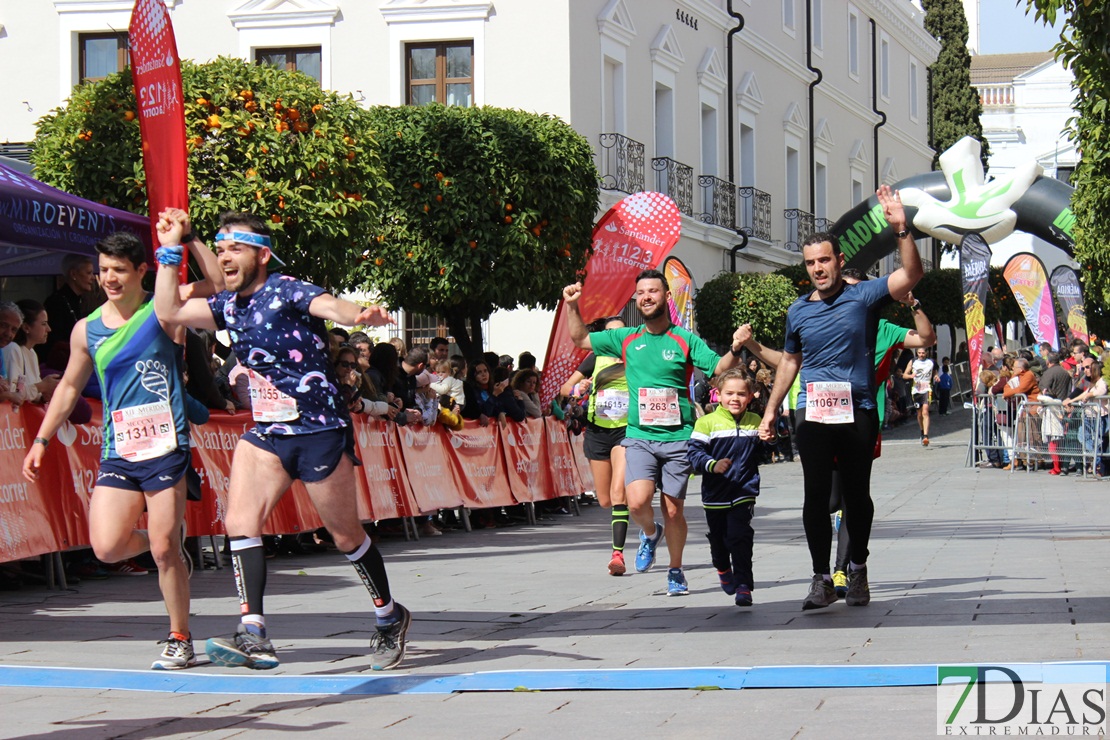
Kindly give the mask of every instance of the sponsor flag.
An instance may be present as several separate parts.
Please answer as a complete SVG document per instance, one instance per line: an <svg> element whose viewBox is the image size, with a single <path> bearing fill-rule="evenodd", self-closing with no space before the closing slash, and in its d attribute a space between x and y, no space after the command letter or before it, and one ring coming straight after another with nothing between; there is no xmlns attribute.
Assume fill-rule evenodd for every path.
<svg viewBox="0 0 1110 740"><path fill-rule="evenodd" d="M672 323L689 331L695 332L694 305L694 294L696 290L696 285L688 270L682 261L676 257L672 256L666 259L662 270L667 279L671 295L668 302Z"/></svg>
<svg viewBox="0 0 1110 740"><path fill-rule="evenodd" d="M1055 308L1050 290L1048 278L1043 263L1034 254L1022 252L1014 255L1010 258L1003 269L1003 273L1036 341L1049 343L1054 350L1059 349L1059 342Z"/></svg>
<svg viewBox="0 0 1110 740"><path fill-rule="evenodd" d="M1089 340L1082 289L1076 271L1065 265L1060 265L1052 271L1050 278L1050 284L1056 300L1064 314L1067 328L1067 337L1069 341L1076 338L1089 345Z"/></svg>
<svg viewBox="0 0 1110 740"><path fill-rule="evenodd" d="M969 362L973 377L977 377L980 368L985 330L985 307L987 298L989 267L991 251L980 235L972 233L965 236L960 245L960 266L963 284L965 316Z"/></svg>
<svg viewBox="0 0 1110 740"><path fill-rule="evenodd" d="M634 290L632 282L641 271L659 267L678 240L681 233L681 215L673 200L658 192L640 192L624 198L603 215L595 227L592 234L593 254L587 263L582 295L579 300L580 312L586 321L619 313L625 306ZM564 305L561 300L556 312L546 353L540 395L543 406L550 403L559 388L570 376L588 353L575 347L566 325Z"/></svg>
<svg viewBox="0 0 1110 740"><path fill-rule="evenodd" d="M188 172L183 97L179 58L169 13L163 0L136 0L129 25L130 60L139 122L153 243L158 243L154 230L159 212L170 206L188 210ZM187 262L181 266L183 277L187 272Z"/></svg>

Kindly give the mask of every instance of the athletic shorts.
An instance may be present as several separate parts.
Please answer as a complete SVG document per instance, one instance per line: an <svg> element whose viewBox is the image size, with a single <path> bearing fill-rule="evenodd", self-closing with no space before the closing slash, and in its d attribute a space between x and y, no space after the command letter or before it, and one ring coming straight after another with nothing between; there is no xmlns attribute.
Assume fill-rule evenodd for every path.
<svg viewBox="0 0 1110 740"><path fill-rule="evenodd" d="M96 486L101 486L141 492L153 492L172 488L184 477L191 464L191 456L188 448L179 448L159 457L138 462L125 460L121 458L112 458L101 461Z"/></svg>
<svg viewBox="0 0 1110 740"><path fill-rule="evenodd" d="M915 407L916 408L928 407L930 400L930 392L924 393L916 393L912 396Z"/></svg>
<svg viewBox="0 0 1110 740"><path fill-rule="evenodd" d="M255 426L241 437L249 443L278 457L284 469L292 479L307 483L325 480L337 469L344 455L350 458L355 465L362 465L355 455L353 431L351 427L331 429L309 434L295 435L274 435L262 433Z"/></svg>
<svg viewBox="0 0 1110 740"><path fill-rule="evenodd" d="M620 446L625 438L626 427L606 428L590 424L586 426L583 446L585 457L589 460L606 461L610 460L612 448Z"/></svg>
<svg viewBox="0 0 1110 740"><path fill-rule="evenodd" d="M660 442L626 437L622 443L626 451L626 470L625 481L627 486L638 480L652 480L667 495L680 500L685 500L690 475L694 472L687 459L687 441Z"/></svg>

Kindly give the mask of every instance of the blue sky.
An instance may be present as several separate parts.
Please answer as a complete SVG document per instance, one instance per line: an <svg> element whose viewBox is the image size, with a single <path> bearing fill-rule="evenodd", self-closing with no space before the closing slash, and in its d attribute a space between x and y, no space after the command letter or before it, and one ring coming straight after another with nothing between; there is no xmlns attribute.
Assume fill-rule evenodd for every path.
<svg viewBox="0 0 1110 740"><path fill-rule="evenodd" d="M980 0L980 54L992 54L1050 50L1058 39L1062 19L1058 18L1056 29L1047 27L1030 16L1025 15L1025 0Z"/></svg>

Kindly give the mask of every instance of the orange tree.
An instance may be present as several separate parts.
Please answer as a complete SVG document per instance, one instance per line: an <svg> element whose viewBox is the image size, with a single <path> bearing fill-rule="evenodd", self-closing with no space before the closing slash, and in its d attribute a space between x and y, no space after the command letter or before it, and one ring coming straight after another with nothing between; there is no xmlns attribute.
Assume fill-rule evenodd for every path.
<svg viewBox="0 0 1110 740"><path fill-rule="evenodd" d="M197 234L211 239L223 210L250 211L269 221L276 236L275 251L283 258L290 273L334 289L346 287L368 240L379 231L381 198L388 190L366 113L350 97L323 90L308 76L228 58L201 64L181 61L189 169L190 212ZM142 215L148 210L132 79L127 69L100 82L75 87L67 104L39 120L32 158L38 178L67 192Z"/></svg>
<svg viewBox="0 0 1110 740"><path fill-rule="evenodd" d="M785 275L768 273L738 273L722 272L705 283L695 295L695 310L698 329L705 340L719 347L730 345L735 327L746 323L751 325L754 339L770 347L781 347L787 310L797 297L795 285Z"/></svg>
<svg viewBox="0 0 1110 740"><path fill-rule="evenodd" d="M443 318L463 353L470 357L482 351L482 322L495 310L526 306L554 308L563 287L584 266L591 250L590 237L598 203L598 180L591 147L583 137L558 118L490 107L467 108L432 105L421 107L372 107L370 114L391 188L383 202L383 227L362 261L362 283L378 292L389 305Z"/></svg>

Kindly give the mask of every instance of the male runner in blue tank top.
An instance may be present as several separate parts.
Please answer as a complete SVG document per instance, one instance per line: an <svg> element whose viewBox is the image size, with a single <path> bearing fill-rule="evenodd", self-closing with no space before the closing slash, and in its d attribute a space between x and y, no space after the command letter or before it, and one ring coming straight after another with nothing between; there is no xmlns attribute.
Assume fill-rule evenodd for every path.
<svg viewBox="0 0 1110 740"><path fill-rule="evenodd" d="M874 383L873 311L891 297L898 299L908 293L923 275L922 264L899 195L884 184L876 193L885 218L897 235L902 267L883 278L847 286L840 273L845 261L834 234L814 233L803 243L803 261L815 290L795 302L788 310L783 354L760 429L762 439L773 441L778 408L800 370L801 376L796 437L804 475L803 521L814 573L802 610L824 608L838 600L829 566L831 538L828 516L834 462L843 481L844 511L851 542L846 604L863 607L871 601L866 564L874 508L870 493L870 478L874 447L879 429Z"/></svg>
<svg viewBox="0 0 1110 740"><path fill-rule="evenodd" d="M237 444L231 468L226 523L241 611L241 623L232 638L209 638L205 651L213 664L268 669L279 664L267 635L263 607L266 567L261 535L265 520L294 480L301 479L324 525L354 567L373 598L377 629L371 640L373 670L387 670L402 663L411 614L391 598L383 558L362 527L357 513L353 463L356 459L350 423L327 352L325 318L341 325L385 325L389 320L385 310L376 306L365 308L330 295L320 287L268 271L272 255L270 229L254 214L224 213L216 236L218 261L227 290L207 300L180 301L176 268L160 266L156 284L156 308L160 316L175 325L228 330L237 358L248 369L255 425ZM169 256L177 251L183 226L170 218L159 224L160 238Z"/></svg>
<svg viewBox="0 0 1110 740"><path fill-rule="evenodd" d="M72 355L22 467L26 478L36 480L48 441L69 416L92 372L96 372L103 393L104 411L102 460L89 508L90 540L97 558L110 564L150 551L156 563L160 587L170 619L170 632L161 656L151 666L155 669L182 669L196 664L189 626L189 569L182 548L186 485L185 474L190 464L189 429L184 406L184 329L168 327L155 316L152 297L141 286L147 270L144 245L131 233L117 232L98 243L100 282L108 301L74 326L70 339ZM207 295L223 287L214 256L200 242L188 242L206 279L182 289L184 297ZM148 514L148 530L134 529L145 508Z"/></svg>

